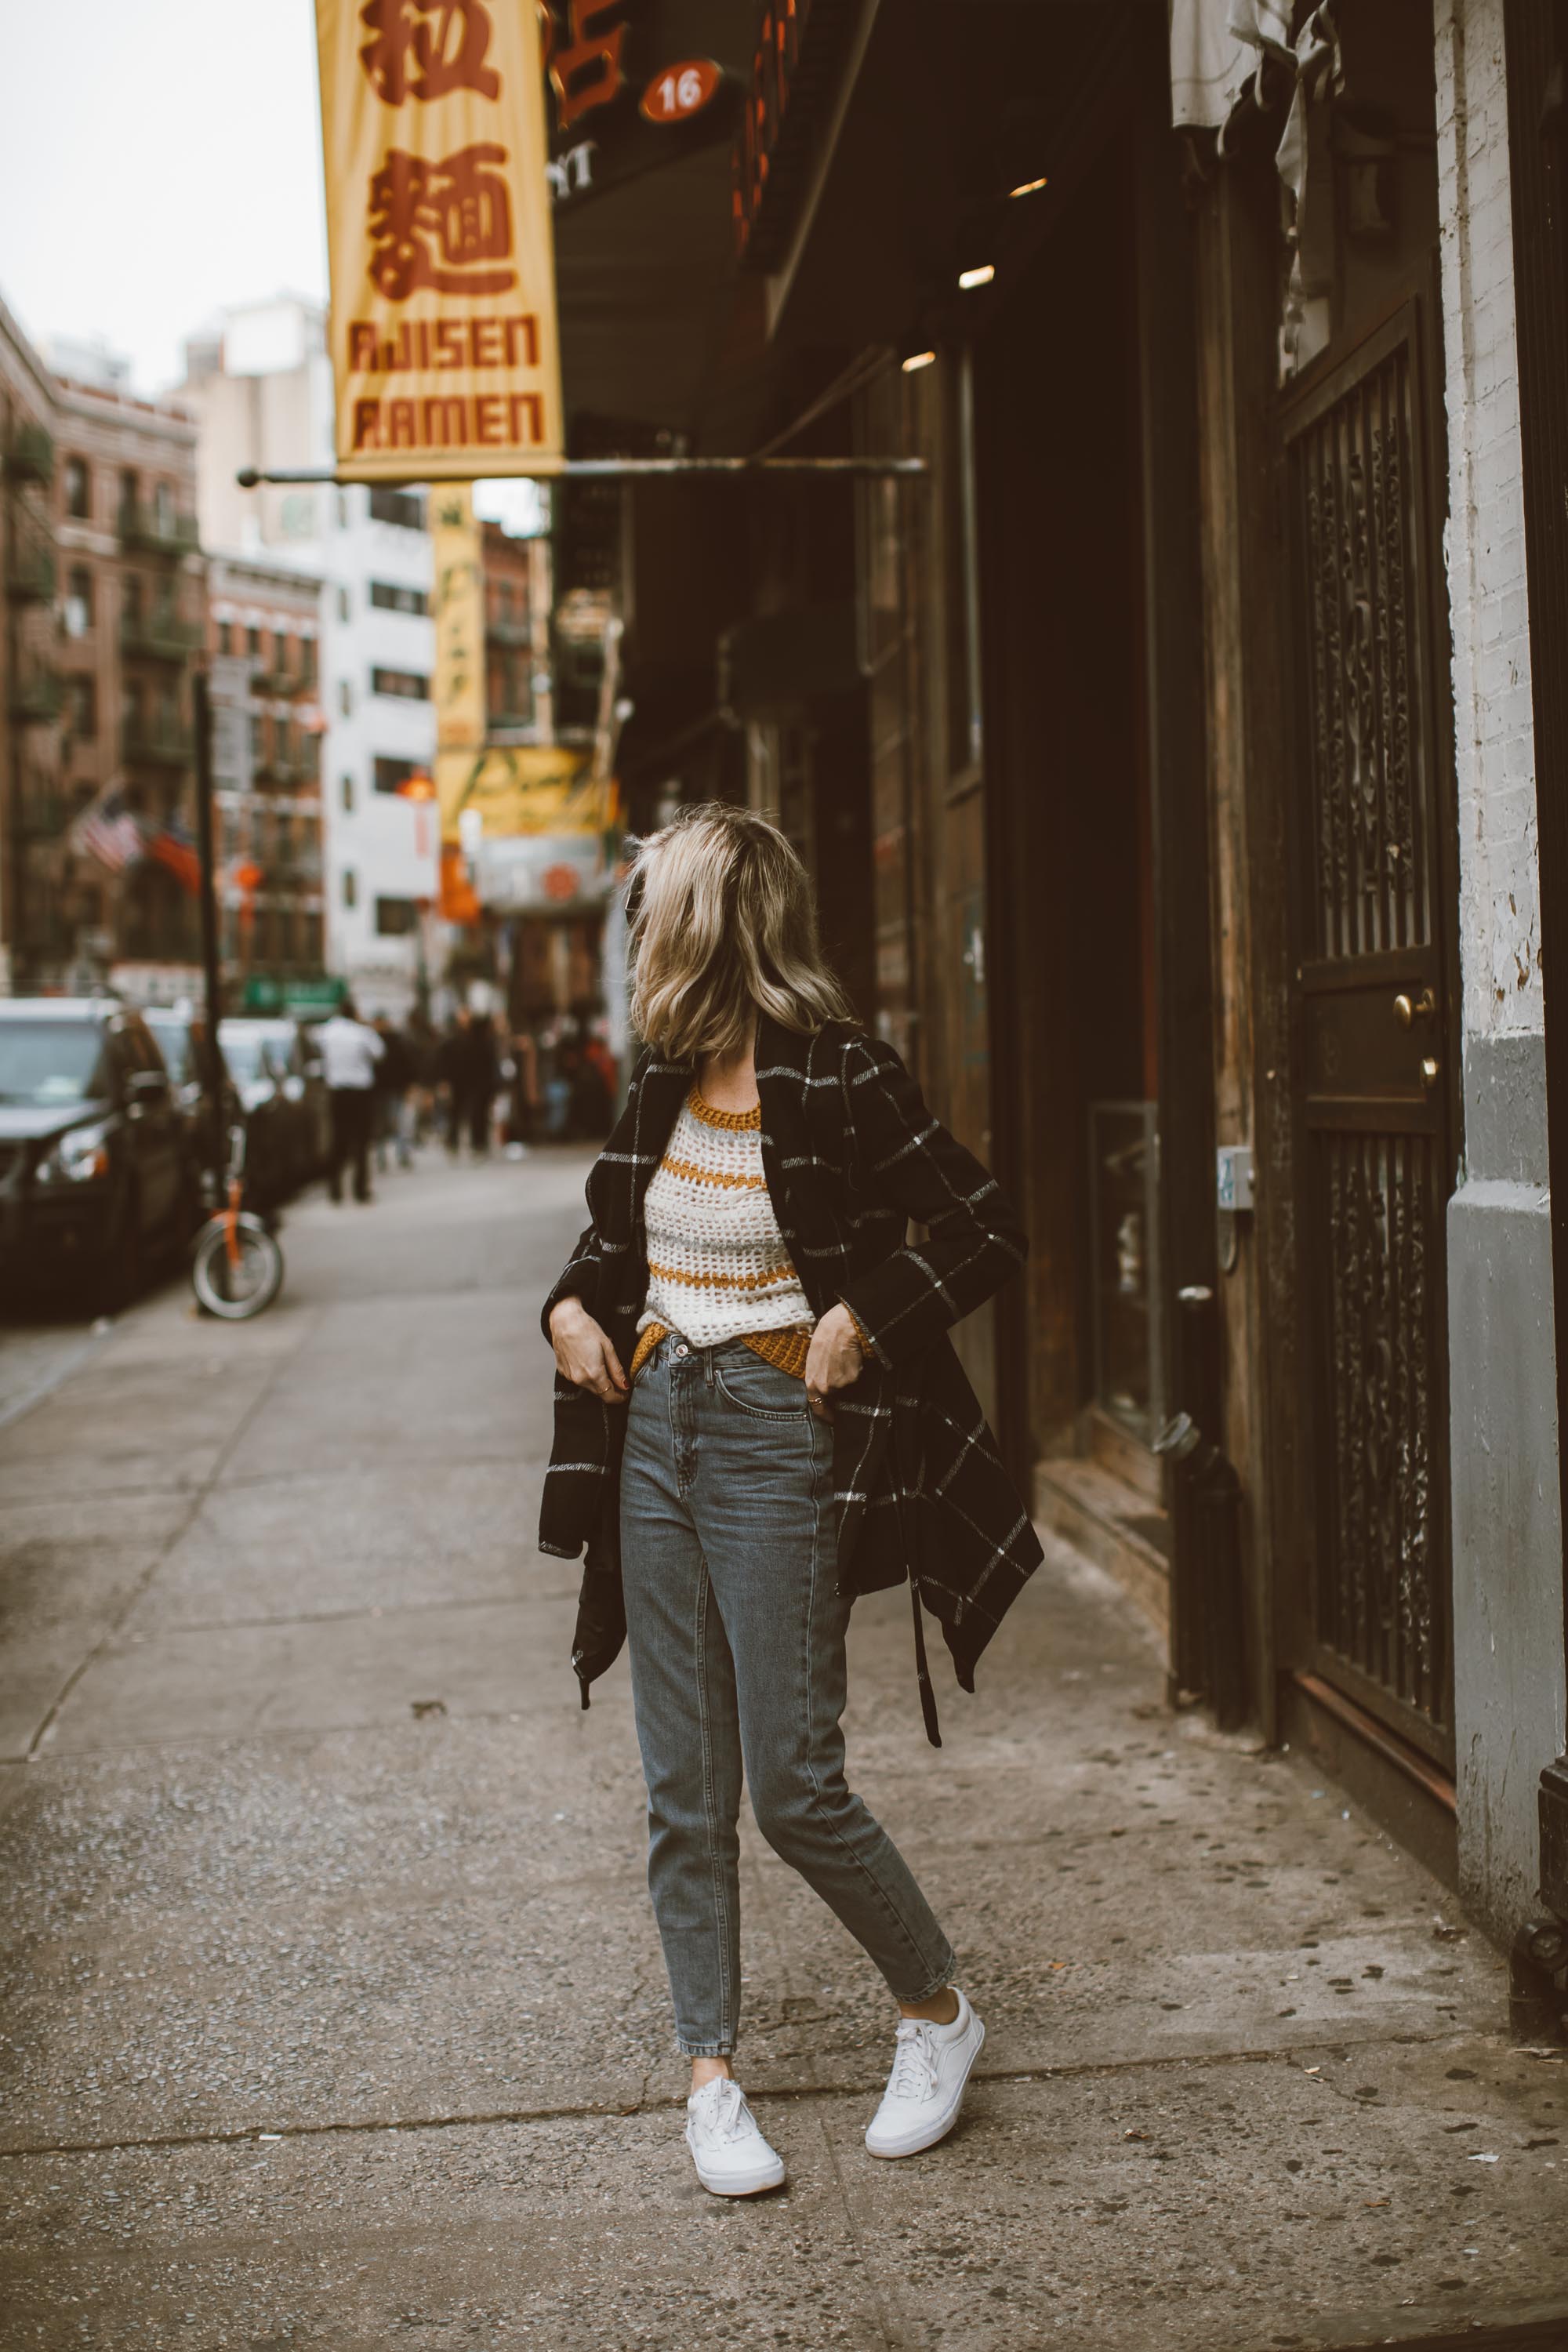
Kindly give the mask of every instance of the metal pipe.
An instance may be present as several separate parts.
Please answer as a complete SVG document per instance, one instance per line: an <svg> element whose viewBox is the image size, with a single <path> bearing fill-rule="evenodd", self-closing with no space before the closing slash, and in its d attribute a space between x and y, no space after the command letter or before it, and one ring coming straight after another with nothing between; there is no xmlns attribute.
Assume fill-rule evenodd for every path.
<svg viewBox="0 0 1568 2352"><path fill-rule="evenodd" d="M221 1208L227 1156L224 1129L223 1085L217 1039L222 1009L216 881L213 765L213 716L208 672L204 663L195 667L192 679L195 736L199 903L204 991L205 1039L200 1072L216 1205Z"/></svg>
<svg viewBox="0 0 1568 2352"><path fill-rule="evenodd" d="M925 478L929 473L928 461L920 457L827 457L786 458L700 457L693 457L570 459L551 470L509 472L504 478L540 480L628 479L712 475L836 475L850 478ZM237 473L237 484L245 489L265 485L355 486L364 478L357 475L342 476L334 467L262 470L247 467ZM414 473L398 479L378 477L368 486L380 488L425 487L431 478ZM500 476L477 475L462 479L497 478Z"/></svg>

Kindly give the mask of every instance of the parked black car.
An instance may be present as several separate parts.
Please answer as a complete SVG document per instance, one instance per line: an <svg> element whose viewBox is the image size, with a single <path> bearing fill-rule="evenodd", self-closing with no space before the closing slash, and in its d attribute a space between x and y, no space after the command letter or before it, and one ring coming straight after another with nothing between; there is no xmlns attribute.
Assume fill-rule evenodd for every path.
<svg viewBox="0 0 1568 2352"><path fill-rule="evenodd" d="M8 1289L26 1279L57 1284L73 1276L86 1282L95 1303L112 1311L138 1295L151 1254L182 1246L195 1221L198 1192L168 1070L141 1014L113 998L0 999L0 1273Z"/></svg>
<svg viewBox="0 0 1568 2352"><path fill-rule="evenodd" d="M239 1095L219 1047L217 1075L220 1094L218 1132L213 1137L199 1051L202 1033L202 1019L187 1003L173 1007L147 1007L142 1014L169 1073L184 1130L189 1164L199 1172L226 1166L228 1156L227 1133L230 1127L246 1117Z"/></svg>

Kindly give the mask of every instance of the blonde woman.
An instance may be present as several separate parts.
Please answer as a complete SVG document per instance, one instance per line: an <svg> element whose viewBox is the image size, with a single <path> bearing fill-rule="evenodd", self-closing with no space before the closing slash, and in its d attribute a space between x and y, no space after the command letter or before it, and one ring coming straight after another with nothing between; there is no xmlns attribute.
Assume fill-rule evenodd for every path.
<svg viewBox="0 0 1568 2352"><path fill-rule="evenodd" d="M717 803L691 808L639 846L633 879L634 1021L649 1049L586 1189L591 1222L542 1310L556 1361L555 1429L539 1539L546 1553L587 1556L573 1661L583 1696L628 1638L635 1715L648 1793L650 1888L670 1982L679 2045L692 2065L686 2137L703 2187L733 2197L777 2187L785 2175L732 2075L741 1990L737 1824L743 1772L761 1832L829 1905L880 1971L900 2011L891 2074L865 2140L872 2155L897 2158L932 2145L952 2128L984 2029L955 1985L952 1948L905 1862L845 1778L846 1623L854 1596L909 1580L925 1727L938 1745L921 1603L941 1622L962 1685L1041 1553L946 1333L1022 1264L1026 1240L993 1179L933 1118L893 1049L862 1033L819 952L809 879L783 835L752 814Z"/></svg>

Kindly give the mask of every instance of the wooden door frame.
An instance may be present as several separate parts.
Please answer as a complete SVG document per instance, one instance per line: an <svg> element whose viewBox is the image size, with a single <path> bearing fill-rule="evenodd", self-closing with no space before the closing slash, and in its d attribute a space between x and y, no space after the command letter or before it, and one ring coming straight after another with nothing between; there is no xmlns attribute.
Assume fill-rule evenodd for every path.
<svg viewBox="0 0 1568 2352"><path fill-rule="evenodd" d="M1193 1298L1196 1318L1213 1333L1217 1286L1208 793L1194 216L1179 197L1179 153L1170 124L1167 47L1145 38L1142 58L1141 118L1133 146L1135 426L1139 447L1138 517L1142 535L1143 761L1148 779L1152 877L1158 1143L1158 1249L1164 1389L1170 1412L1190 1412L1203 1426L1214 1404L1203 1367L1177 1341L1179 1295L1209 1292L1208 1307ZM1205 1621L1226 1599L1214 1592L1215 1566L1190 1512L1172 1518L1170 1671L1173 1685L1200 1692L1212 1649Z"/></svg>
<svg viewBox="0 0 1568 2352"><path fill-rule="evenodd" d="M1258 1174L1256 1207L1234 1264L1215 1281L1223 1399L1221 1441L1240 1476L1246 1666L1253 1709L1268 1742L1280 1737L1277 1611L1301 1507L1302 1476L1295 1431L1297 1289L1293 1249L1295 1139L1289 1115L1287 928L1282 906L1289 856L1275 770L1287 726L1287 646L1279 572L1282 505L1279 490L1276 321L1282 282L1278 177L1271 157L1242 152L1216 168L1196 209L1194 272L1199 430L1199 504L1203 592L1213 996L1209 1065L1216 1140L1252 1143Z"/></svg>

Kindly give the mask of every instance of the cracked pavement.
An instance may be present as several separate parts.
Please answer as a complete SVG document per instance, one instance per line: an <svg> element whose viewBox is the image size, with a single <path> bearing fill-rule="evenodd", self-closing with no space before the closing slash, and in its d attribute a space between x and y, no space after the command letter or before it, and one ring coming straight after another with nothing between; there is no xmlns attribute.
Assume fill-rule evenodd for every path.
<svg viewBox="0 0 1568 2352"><path fill-rule="evenodd" d="M623 1661L582 1714L567 1660L576 1570L533 1549L550 1386L536 1302L579 1226L583 1154L539 1152L527 1161L390 1175L369 1211L308 1201L288 1222L283 1299L250 1329L196 1322L174 1288L58 1360L59 1380L0 1429L0 1869L4 1884L4 2105L0 2117L0 2347L549 2348L720 2346L1218 2352L1418 2341L1568 2313L1568 2064L1509 2044L1503 1964L1430 1879L1297 1756L1259 1753L1166 1707L1155 1646L1110 1584L1058 1546L984 1663L973 1701L946 1686L941 1755L922 1739L901 1595L857 1611L849 1725L852 1771L926 1883L990 2034L962 2128L940 2149L878 2166L859 2143L889 2057L890 2007L867 1963L806 1889L744 1832L746 2022L740 2071L791 2171L780 2196L729 2206L698 2189L680 2137L680 2079L643 1873L643 1801Z"/></svg>

